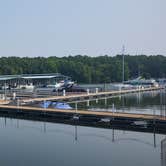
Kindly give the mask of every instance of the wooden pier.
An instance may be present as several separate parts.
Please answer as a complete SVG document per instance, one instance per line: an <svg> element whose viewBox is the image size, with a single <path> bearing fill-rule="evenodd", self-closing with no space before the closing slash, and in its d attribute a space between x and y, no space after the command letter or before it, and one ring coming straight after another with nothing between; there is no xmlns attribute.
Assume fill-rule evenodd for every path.
<svg viewBox="0 0 166 166"><path fill-rule="evenodd" d="M0 116L4 116L14 118L28 119L33 120L63 123L74 125L89 126L93 127L108 128L113 128L127 130L135 131L148 132L153 132L157 133L166 134L166 117L157 115L139 114L120 113L116 112L102 112L83 110L63 110L48 108L47 109L35 107L19 106L0 105Z"/></svg>
<svg viewBox="0 0 166 166"><path fill-rule="evenodd" d="M0 100L0 105L9 104L10 100Z"/></svg>
<svg viewBox="0 0 166 166"><path fill-rule="evenodd" d="M32 98L22 99L21 101L25 103L27 102L40 101L70 101L77 100L90 99L94 98L107 97L121 95L131 93L137 93L147 91L151 91L160 90L164 88L158 87L152 87L150 88L136 89L126 90L112 91L104 92L92 93L88 93L74 94L62 96L54 96L38 98Z"/></svg>
<svg viewBox="0 0 166 166"><path fill-rule="evenodd" d="M27 112L30 111L44 113L60 113L76 115L75 114L82 116L81 115L95 116L98 117L114 117L135 119L150 120L157 120L166 121L166 117L165 116L155 115L143 114L127 113L111 112L97 111L79 110L66 110L50 108L42 108L36 107L24 106L20 106L4 105L0 105L1 110L2 109L15 110L25 112L23 111Z"/></svg>

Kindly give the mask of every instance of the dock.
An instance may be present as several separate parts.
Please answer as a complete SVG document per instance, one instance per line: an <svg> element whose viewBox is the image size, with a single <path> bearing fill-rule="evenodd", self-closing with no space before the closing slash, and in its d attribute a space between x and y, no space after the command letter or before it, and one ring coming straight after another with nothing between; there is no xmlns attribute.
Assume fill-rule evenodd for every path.
<svg viewBox="0 0 166 166"><path fill-rule="evenodd" d="M42 98L28 98L20 100L23 102L23 103L39 101L69 101L80 100L96 98L107 97L121 95L131 93L136 93L148 91L154 91L164 89L160 87L151 87L151 88L135 89L126 90L112 91L102 92L92 93L88 93L72 94L60 96L40 97Z"/></svg>
<svg viewBox="0 0 166 166"><path fill-rule="evenodd" d="M86 126L104 128L113 128L127 130L135 131L148 132L154 133L166 134L166 117L164 116L157 115L139 114L121 113L117 112L100 112L96 111L80 110L63 110L48 108L45 109L36 107L22 106L17 106L1 105L0 108L0 116L5 116L13 118L30 119L30 120L45 121L49 122L62 123L74 125Z"/></svg>
<svg viewBox="0 0 166 166"><path fill-rule="evenodd" d="M10 101L11 100L0 100L0 105L8 104Z"/></svg>
<svg viewBox="0 0 166 166"><path fill-rule="evenodd" d="M159 133L166 133L166 116L156 115L128 113L112 112L95 111L83 110L77 110L77 108L72 110L66 110L51 108L41 108L36 106L26 105L21 105L21 103L27 103L45 101L65 101L89 99L95 98L108 97L126 94L131 93L137 93L147 91L153 91L162 89L158 88L152 87L154 88L137 89L117 91L104 92L92 93L86 94L88 93L62 96L55 96L39 98L27 98L19 99L19 103L15 105L10 105L9 102L11 101L0 101L0 116L11 116L31 119L44 120L54 122L59 122L71 124L84 125L99 127L109 128L115 126L113 127L129 128L133 130L154 132L154 128Z"/></svg>
<svg viewBox="0 0 166 166"><path fill-rule="evenodd" d="M149 120L157 120L166 121L166 117L164 116L157 115L141 114L122 113L116 112L93 111L83 110L64 110L62 109L46 108L33 107L27 106L20 106L4 105L0 105L0 108L3 109L15 110L25 112L31 111L43 113L47 113L56 114L56 113L67 114L75 115L76 114L80 116L94 116L103 118L103 117L126 118L134 119Z"/></svg>

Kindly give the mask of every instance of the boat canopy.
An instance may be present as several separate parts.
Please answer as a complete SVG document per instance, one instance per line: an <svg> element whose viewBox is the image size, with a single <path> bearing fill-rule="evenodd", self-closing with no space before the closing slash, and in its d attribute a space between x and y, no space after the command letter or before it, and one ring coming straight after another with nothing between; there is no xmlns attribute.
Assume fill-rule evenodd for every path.
<svg viewBox="0 0 166 166"><path fill-rule="evenodd" d="M37 83L44 82L42 81L48 82L46 81L54 80L69 79L70 77L63 75L59 73L50 73L48 74L29 74L13 75L0 75L0 84L9 83L21 83L19 84L26 82L32 82L36 84Z"/></svg>

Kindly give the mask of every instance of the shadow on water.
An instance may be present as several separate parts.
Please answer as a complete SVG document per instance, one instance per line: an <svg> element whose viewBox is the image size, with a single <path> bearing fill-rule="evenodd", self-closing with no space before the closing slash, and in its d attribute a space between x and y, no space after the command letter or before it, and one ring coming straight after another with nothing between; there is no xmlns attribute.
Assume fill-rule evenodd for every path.
<svg viewBox="0 0 166 166"><path fill-rule="evenodd" d="M152 131L146 129L136 128L125 128L122 126L112 126L107 124L104 128L99 128L104 126L93 125L89 125L96 128L89 127L88 124L80 124L74 120L70 123L64 121L51 123L45 118L40 119L26 118L30 120L25 120L25 117L14 116L8 114L8 116L3 114L0 119L0 127L8 130L9 127L12 132L16 130L18 135L18 131L32 133L42 133L47 136L65 138L70 142L71 140L81 146L85 146L83 140L95 141L96 143L88 145L94 147L104 144L108 147L114 145L116 149L120 148L120 145L126 149L127 152L128 147L126 146L130 145L138 147L142 147L142 151L150 148L152 154L156 151L160 151L160 160L161 166L165 166L166 160L166 137L163 135L162 137L156 133L155 126ZM75 153L73 148L71 149L72 153ZM100 160L103 160L103 156L100 156ZM99 153L94 151L93 153ZM63 123L68 123L66 124Z"/></svg>
<svg viewBox="0 0 166 166"><path fill-rule="evenodd" d="M139 144L139 146L148 147L159 148L161 151L160 155L161 162L160 160L161 166L165 166L166 164L166 137L164 136L161 140L161 141L157 140L158 138L158 133L156 136L155 130L150 134L148 134L148 139L143 138L145 137L140 136L136 135L140 133L131 132L127 130L123 130L122 128L114 128L110 126L110 129L111 133L109 133L105 131L109 129L105 129L99 132L93 131L85 130L82 132L81 126L73 125L71 126L69 130L66 130L66 128L52 127L53 124L48 122L40 122L34 123L34 121L28 121L24 123L25 120L15 119L5 117L1 117L0 120L0 126L5 128L12 127L10 128L15 128L18 130L32 130L43 133L48 134L52 133L53 134L66 136L72 138L74 142L78 142L79 144L79 140L86 139L94 139L101 140L107 143L108 144L123 144L126 142L132 144ZM61 125L59 124L54 124L57 125Z"/></svg>

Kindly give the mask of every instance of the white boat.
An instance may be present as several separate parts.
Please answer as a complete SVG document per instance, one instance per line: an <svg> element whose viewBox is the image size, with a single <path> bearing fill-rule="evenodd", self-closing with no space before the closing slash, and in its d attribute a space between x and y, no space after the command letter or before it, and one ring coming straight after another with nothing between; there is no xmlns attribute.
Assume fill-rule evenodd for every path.
<svg viewBox="0 0 166 166"><path fill-rule="evenodd" d="M71 88L74 84L74 82L70 80L62 80L54 84L49 84L43 87L39 87L35 88L35 92L38 93L49 93L61 91L65 89L67 89Z"/></svg>
<svg viewBox="0 0 166 166"><path fill-rule="evenodd" d="M60 80L62 81L55 83L57 84L51 84L46 86L46 87L51 88L55 88L55 90L60 90L70 88L74 85L74 82L70 80Z"/></svg>
<svg viewBox="0 0 166 166"><path fill-rule="evenodd" d="M124 84L136 86L141 86L145 87L152 86L157 87L160 85L153 79L145 79L141 77L138 77L138 78L131 80L125 81Z"/></svg>
<svg viewBox="0 0 166 166"><path fill-rule="evenodd" d="M45 87L49 88L55 88L57 90L63 86L64 84L64 82L62 81L59 82L55 84L50 84Z"/></svg>
<svg viewBox="0 0 166 166"><path fill-rule="evenodd" d="M22 89L33 90L35 86L32 84L27 84L25 85L20 85L18 88Z"/></svg>
<svg viewBox="0 0 166 166"><path fill-rule="evenodd" d="M120 83L118 84L111 84L110 87L111 85L111 90L127 90L135 88L133 85L125 84Z"/></svg>

